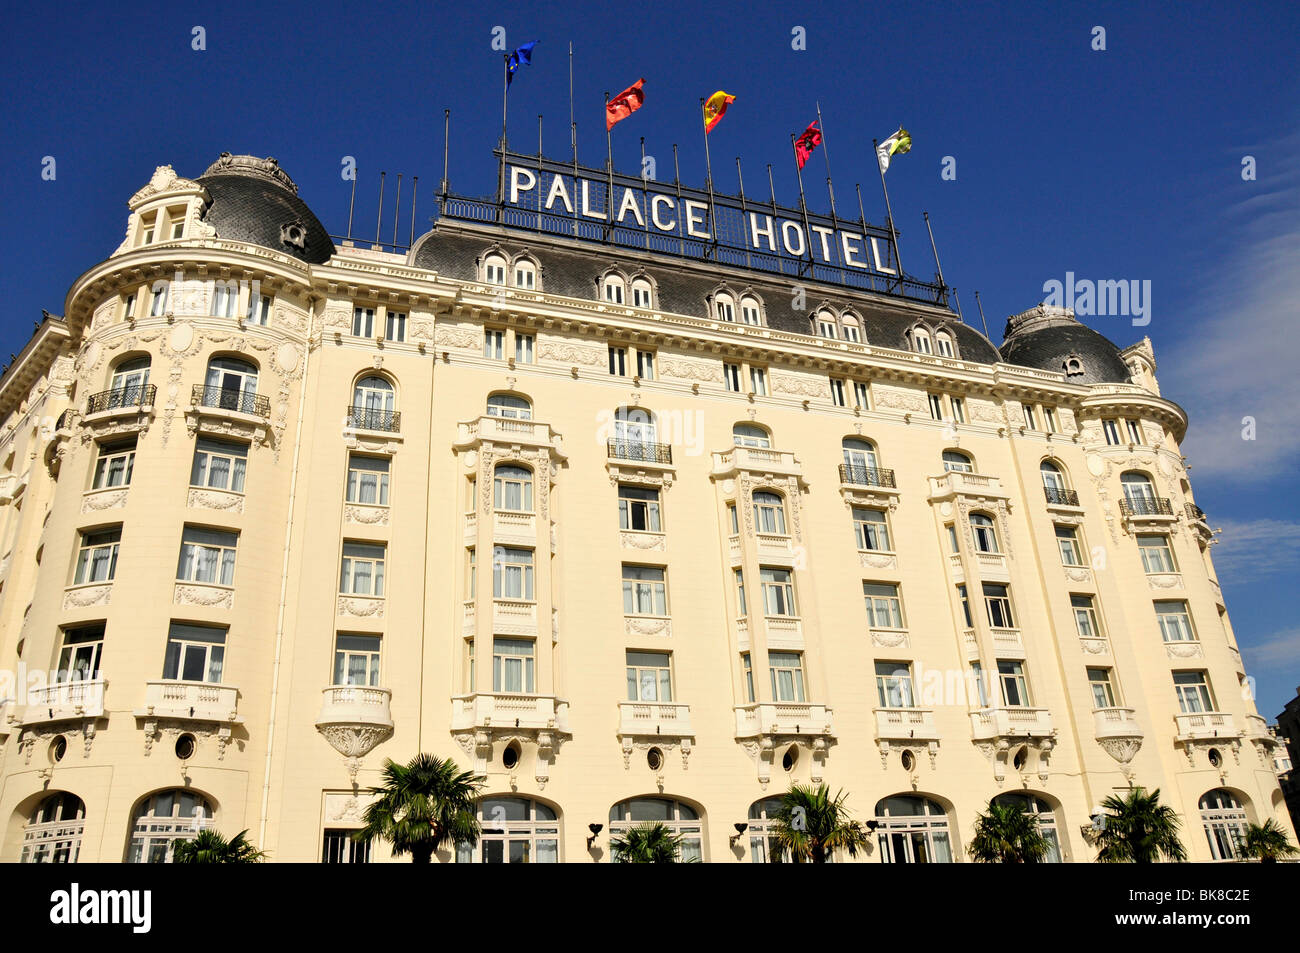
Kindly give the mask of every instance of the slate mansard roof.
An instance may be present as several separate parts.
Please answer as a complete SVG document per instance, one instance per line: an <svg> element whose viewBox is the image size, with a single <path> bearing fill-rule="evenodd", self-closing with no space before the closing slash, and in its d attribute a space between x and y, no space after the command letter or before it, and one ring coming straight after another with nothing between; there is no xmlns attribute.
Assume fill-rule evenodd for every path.
<svg viewBox="0 0 1300 953"><path fill-rule="evenodd" d="M335 247L327 231L304 201L297 195L297 187L274 159L261 159L225 153L196 180L210 193L211 201L202 219L215 228L217 238L247 242L276 250L313 264L323 264L335 254ZM300 226L299 241L285 242L285 229Z"/></svg>
<svg viewBox="0 0 1300 953"><path fill-rule="evenodd" d="M1070 310L1041 305L1008 320L1000 352L1005 363L1059 372L1065 371L1069 382L1091 385L1101 383L1128 383L1132 373L1121 355L1120 348L1098 332L1078 322ZM1066 364L1078 360L1079 373L1071 373Z"/></svg>

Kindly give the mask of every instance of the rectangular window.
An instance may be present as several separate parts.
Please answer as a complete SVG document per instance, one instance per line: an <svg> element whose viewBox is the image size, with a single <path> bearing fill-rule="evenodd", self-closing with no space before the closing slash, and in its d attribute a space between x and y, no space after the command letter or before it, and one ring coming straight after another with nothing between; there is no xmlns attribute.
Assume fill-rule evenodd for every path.
<svg viewBox="0 0 1300 953"><path fill-rule="evenodd" d="M997 664L1002 693L1003 704L1009 707L1027 707L1031 704L1023 664L1017 660L998 660Z"/></svg>
<svg viewBox="0 0 1300 953"><path fill-rule="evenodd" d="M114 580L121 534L120 526L114 528L81 534L81 540L74 578L74 585L108 582Z"/></svg>
<svg viewBox="0 0 1300 953"><path fill-rule="evenodd" d="M1026 428L1030 430L1038 430L1038 425L1035 412L1035 408L1031 405L1025 403L1023 410Z"/></svg>
<svg viewBox="0 0 1300 953"><path fill-rule="evenodd" d="M406 335L407 313L388 311L386 315L386 323L385 336L388 341L397 342L404 342Z"/></svg>
<svg viewBox="0 0 1300 953"><path fill-rule="evenodd" d="M246 314L246 319L248 323L264 326L268 325L272 304L272 297L268 295L250 295L249 303Z"/></svg>
<svg viewBox="0 0 1300 953"><path fill-rule="evenodd" d="M137 297L136 293L132 292L124 296L123 311L123 320L127 320L134 317Z"/></svg>
<svg viewBox="0 0 1300 953"><path fill-rule="evenodd" d="M622 583L624 612L628 615L668 616L666 597L666 583L665 570L660 567L640 566L624 564L622 568Z"/></svg>
<svg viewBox="0 0 1300 953"><path fill-rule="evenodd" d="M982 588L985 599L989 625L994 628L1013 628L1014 624L1011 609L1008 586L1001 584L982 583Z"/></svg>
<svg viewBox="0 0 1300 953"><path fill-rule="evenodd" d="M384 545L344 542L339 592L344 594L380 597L384 595L386 549Z"/></svg>
<svg viewBox="0 0 1300 953"><path fill-rule="evenodd" d="M852 507L852 516L858 550L891 552L890 538L885 510L856 507Z"/></svg>
<svg viewBox="0 0 1300 953"><path fill-rule="evenodd" d="M989 707L989 701L987 689L984 679L982 665L977 661L971 663L971 677L974 682L978 700L980 707Z"/></svg>
<svg viewBox="0 0 1300 953"><path fill-rule="evenodd" d="M1163 535L1138 535L1137 541L1145 573L1149 574L1158 573L1169 573L1176 572L1168 537Z"/></svg>
<svg viewBox="0 0 1300 953"><path fill-rule="evenodd" d="M901 613L901 601L899 597L897 584L890 584L863 582L863 591L869 627L903 629L903 621Z"/></svg>
<svg viewBox="0 0 1300 953"><path fill-rule="evenodd" d="M390 459L382 457L372 457L350 452L348 462L346 501L352 503L387 506L389 501L389 489Z"/></svg>
<svg viewBox="0 0 1300 953"><path fill-rule="evenodd" d="M211 315L219 317L234 318L239 290L235 281L225 282L217 279L214 283L211 307Z"/></svg>
<svg viewBox="0 0 1300 953"><path fill-rule="evenodd" d="M513 548L498 548L493 555L493 598L507 599L534 600L534 554L532 550Z"/></svg>
<svg viewBox="0 0 1300 953"><path fill-rule="evenodd" d="M464 665L463 669L466 681L465 686L466 693L473 693L477 692L476 685L475 639L469 638L464 640Z"/></svg>
<svg viewBox="0 0 1300 953"><path fill-rule="evenodd" d="M527 639L498 638L493 640L493 691L501 693L515 693L532 694L535 690L535 641Z"/></svg>
<svg viewBox="0 0 1300 953"><path fill-rule="evenodd" d="M130 485L136 448L136 444L134 440L126 443L100 444L91 489L103 489Z"/></svg>
<svg viewBox="0 0 1300 953"><path fill-rule="evenodd" d="M671 656L667 653L647 652L628 650L626 656L628 701L639 702L672 702Z"/></svg>
<svg viewBox="0 0 1300 953"><path fill-rule="evenodd" d="M731 535L735 536L739 534L738 519L738 511L735 503L727 503L727 509L728 523Z"/></svg>
<svg viewBox="0 0 1300 953"><path fill-rule="evenodd" d="M378 635L346 633L337 633L333 674L333 685L338 686L355 686L378 687L380 683L380 659L381 639Z"/></svg>
<svg viewBox="0 0 1300 953"><path fill-rule="evenodd" d="M651 288L642 281L635 281L632 288L633 303L636 308L648 309L652 307L652 301Z"/></svg>
<svg viewBox="0 0 1300 953"><path fill-rule="evenodd" d="M765 614L769 616L796 616L796 609L792 573L783 569L760 567L760 578Z"/></svg>
<svg viewBox="0 0 1300 953"><path fill-rule="evenodd" d="M1206 673L1202 671L1173 672L1173 678L1182 714L1192 714L1215 711L1214 703Z"/></svg>
<svg viewBox="0 0 1300 953"><path fill-rule="evenodd" d="M951 554L959 554L959 543L958 536L956 532L954 524L950 523L945 525Z"/></svg>
<svg viewBox="0 0 1300 953"><path fill-rule="evenodd" d="M1128 434L1130 442L1136 445L1143 445L1144 443L1141 427L1139 422L1134 420L1126 420Z"/></svg>
<svg viewBox="0 0 1300 953"><path fill-rule="evenodd" d="M651 351L638 350L636 351L637 365L637 372L638 376L645 380L655 380L655 354Z"/></svg>
<svg viewBox="0 0 1300 953"><path fill-rule="evenodd" d="M515 359L518 364L533 364L535 360L535 335L515 333Z"/></svg>
<svg viewBox="0 0 1300 953"><path fill-rule="evenodd" d="M1117 694L1111 678L1111 670L1107 668L1091 668L1086 669L1093 700L1094 709L1112 708L1117 707Z"/></svg>
<svg viewBox="0 0 1300 953"><path fill-rule="evenodd" d="M857 381L853 381L853 392L855 405L860 409L865 410L869 410L869 387L865 382Z"/></svg>
<svg viewBox="0 0 1300 953"><path fill-rule="evenodd" d="M935 420L943 420L942 401L941 396L936 394L928 394L928 403L931 417Z"/></svg>
<svg viewBox="0 0 1300 953"><path fill-rule="evenodd" d="M232 586L238 533L186 526L183 533L177 576L177 580Z"/></svg>
<svg viewBox="0 0 1300 953"><path fill-rule="evenodd" d="M1094 639L1104 637L1099 621L1094 599L1091 595L1072 594L1070 598L1078 633L1081 638Z"/></svg>
<svg viewBox="0 0 1300 953"><path fill-rule="evenodd" d="M769 652L768 656L773 700L777 702L797 702L801 703L805 701L804 678L802 667L802 654L797 652Z"/></svg>
<svg viewBox="0 0 1300 953"><path fill-rule="evenodd" d="M741 392L740 375L740 366L735 364L725 363L723 364L725 384L728 391L737 392Z"/></svg>
<svg viewBox="0 0 1300 953"><path fill-rule="evenodd" d="M98 679L100 672L100 664L105 632L103 622L64 630L57 669L57 678L60 683Z"/></svg>
<svg viewBox="0 0 1300 953"><path fill-rule="evenodd" d="M878 662L874 663L879 704L883 708L911 708L915 706L911 671L909 662Z"/></svg>
<svg viewBox="0 0 1300 953"><path fill-rule="evenodd" d="M150 317L159 317L166 313L167 309L169 293L169 286L165 281L156 286L152 292L150 308Z"/></svg>
<svg viewBox="0 0 1300 953"><path fill-rule="evenodd" d="M965 423L964 404L964 400L959 397L951 397L949 402L951 408L953 421L956 423Z"/></svg>
<svg viewBox="0 0 1300 953"><path fill-rule="evenodd" d="M1055 533L1063 566L1080 566L1084 565L1082 558L1081 547L1079 542L1077 530L1074 526L1055 524Z"/></svg>
<svg viewBox="0 0 1300 953"><path fill-rule="evenodd" d="M843 329L845 340L856 343L860 342L860 336L858 328L852 325L845 325Z"/></svg>
<svg viewBox="0 0 1300 953"><path fill-rule="evenodd" d="M837 338L835 322L823 320L818 322L819 334L824 337L832 339Z"/></svg>
<svg viewBox="0 0 1300 953"><path fill-rule="evenodd" d="M1154 604L1160 629L1164 642L1184 642L1197 641L1192 625L1186 601L1158 601Z"/></svg>
<svg viewBox="0 0 1300 953"><path fill-rule="evenodd" d="M504 343L505 335L504 331L499 330L485 329L484 346L484 357L493 360L504 360Z"/></svg>
<svg viewBox="0 0 1300 953"><path fill-rule="evenodd" d="M741 657L743 674L744 675L746 696L747 702L752 703L755 701L755 696L752 663L751 657L749 653L742 653Z"/></svg>
<svg viewBox="0 0 1300 953"><path fill-rule="evenodd" d="M968 598L967 587L963 584L959 584L957 587L960 602L963 614L965 628L969 629L973 627L973 618Z"/></svg>
<svg viewBox="0 0 1300 953"><path fill-rule="evenodd" d="M352 331L353 336L370 338L374 336L374 330L375 308L355 307Z"/></svg>
<svg viewBox="0 0 1300 953"><path fill-rule="evenodd" d="M324 833L322 853L322 863L328 864L359 863L370 863L370 843L353 839L354 830L326 829Z"/></svg>
<svg viewBox="0 0 1300 953"><path fill-rule="evenodd" d="M190 486L212 488L239 493L244 492L248 449L247 445L203 437L198 437L191 471Z"/></svg>
<svg viewBox="0 0 1300 953"><path fill-rule="evenodd" d="M608 347L608 363L610 375L617 376L626 376L627 370L627 349L623 347L618 347L612 345Z"/></svg>
<svg viewBox="0 0 1300 953"><path fill-rule="evenodd" d="M756 305L742 301L742 319L744 324L757 326L761 324L761 318L759 309Z"/></svg>
<svg viewBox="0 0 1300 953"><path fill-rule="evenodd" d="M1118 445L1121 443L1117 421L1112 419L1104 419L1102 423L1105 440L1108 445Z"/></svg>
<svg viewBox="0 0 1300 953"><path fill-rule="evenodd" d="M476 598L476 579L477 575L476 566L476 549L470 546L467 550L466 581L466 600L472 600Z"/></svg>
<svg viewBox="0 0 1300 953"><path fill-rule="evenodd" d="M846 406L845 389L843 380L835 378L830 378L830 389L833 405L842 407Z"/></svg>
<svg viewBox="0 0 1300 953"><path fill-rule="evenodd" d="M224 663L224 654L227 631L223 628L172 622L169 629L163 672L163 679L217 684L221 682Z"/></svg>
<svg viewBox="0 0 1300 953"><path fill-rule="evenodd" d="M660 516L660 493L658 489L620 484L618 490L620 528L626 531L658 533L662 531Z"/></svg>
<svg viewBox="0 0 1300 953"><path fill-rule="evenodd" d="M738 613L741 617L747 615L748 610L744 584L743 569L736 568L734 572L737 596Z"/></svg>
<svg viewBox="0 0 1300 953"><path fill-rule="evenodd" d="M1050 406L1043 406L1042 411L1044 419L1044 425L1047 433L1058 433L1058 428L1056 410Z"/></svg>
<svg viewBox="0 0 1300 953"><path fill-rule="evenodd" d="M767 389L765 369L756 367L750 367L750 380L752 393L757 396L767 396Z"/></svg>

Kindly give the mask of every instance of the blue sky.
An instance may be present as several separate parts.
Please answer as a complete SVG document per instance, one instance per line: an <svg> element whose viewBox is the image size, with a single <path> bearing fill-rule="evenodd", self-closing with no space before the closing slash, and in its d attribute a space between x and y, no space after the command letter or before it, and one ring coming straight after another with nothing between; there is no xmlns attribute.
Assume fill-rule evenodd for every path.
<svg viewBox="0 0 1300 953"><path fill-rule="evenodd" d="M362 4L318 0L310 4L41 4L10 11L1 45L8 75L0 160L0 241L10 301L0 325L0 360L21 348L42 308L60 314L70 281L121 242L128 198L161 163L196 176L223 150L277 156L331 233L346 228L349 184L340 178L342 156L358 161L357 232L373 234L378 170L404 173L402 236L408 232L410 176L420 176L417 233L428 221L441 168L443 107L452 108L451 183L462 194L487 194L495 187L490 152L500 125L500 58L490 50L493 27L503 26L510 44L541 41L511 91L512 144L535 151L537 114L544 113L547 154L568 155L568 43L572 40L580 156L593 165L603 157L602 98L645 76L646 107L614 130L616 164L634 173L641 135L665 178L676 141L686 183L704 182L698 99L721 87L738 98L711 139L717 189L734 191L736 154L744 157L749 192L765 195L765 163L772 162L780 201L798 198L788 142L821 108L839 196L861 180L869 219L884 219L869 143L906 124L915 145L888 173L907 269L926 278L933 271L920 210L931 212L945 272L974 324L972 291L980 289L995 342L1007 316L1041 301L1045 280L1077 277L1152 281L1152 323L1141 329L1118 317L1091 318L1093 326L1123 346L1150 334L1164 391L1193 415L1186 451L1198 502L1225 531L1214 552L1235 627L1259 686L1261 712L1271 718L1300 683L1300 628L1292 592L1300 560L1300 481L1292 417L1300 399L1295 320L1300 288L1300 82L1293 53L1300 12L1294 3L1143 5L1113 3L683 4L610 6L602 3ZM815 155L805 178L811 205L825 207L824 163ZM1241 161L1255 156L1259 178L1243 182ZM1106 28L1106 51L1091 50L1092 28ZM956 159L956 181L939 178L944 156ZM1256 418L1257 439L1240 439L1244 416ZM190 48L195 25L205 27L207 50ZM45 155L57 160L55 181L40 178ZM806 29L806 50L792 50L793 28Z"/></svg>

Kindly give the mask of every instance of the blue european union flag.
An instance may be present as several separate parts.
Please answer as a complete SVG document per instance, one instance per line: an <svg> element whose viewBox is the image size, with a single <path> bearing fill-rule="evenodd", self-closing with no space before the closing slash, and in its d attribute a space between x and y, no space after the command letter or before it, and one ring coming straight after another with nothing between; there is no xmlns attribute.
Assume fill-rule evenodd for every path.
<svg viewBox="0 0 1300 953"><path fill-rule="evenodd" d="M509 54L506 65L507 77L507 87L512 83L514 74L521 64L530 65L532 51L538 41L532 41L522 45Z"/></svg>

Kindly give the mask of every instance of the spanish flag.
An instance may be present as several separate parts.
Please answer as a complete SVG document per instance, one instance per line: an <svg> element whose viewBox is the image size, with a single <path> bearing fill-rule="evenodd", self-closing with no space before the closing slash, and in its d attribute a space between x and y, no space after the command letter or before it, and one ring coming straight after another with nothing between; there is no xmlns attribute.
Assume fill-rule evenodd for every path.
<svg viewBox="0 0 1300 953"><path fill-rule="evenodd" d="M909 132L900 126L897 132L882 142L877 147L878 159L882 173L888 169L892 156L904 154L911 150L912 142Z"/></svg>
<svg viewBox="0 0 1300 953"><path fill-rule="evenodd" d="M709 97L705 103L703 112L706 136L718 124L725 114L728 105L734 102L736 97L720 90Z"/></svg>
<svg viewBox="0 0 1300 953"><path fill-rule="evenodd" d="M617 123L626 118L641 107L644 101L644 93L642 88L645 81L643 77L613 98L607 101L606 106L607 132Z"/></svg>

